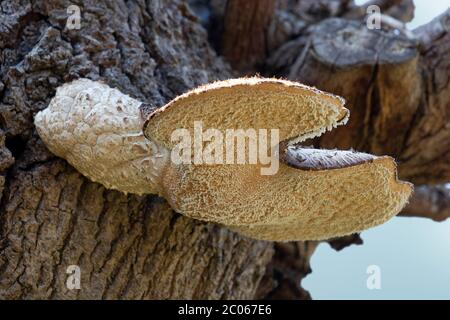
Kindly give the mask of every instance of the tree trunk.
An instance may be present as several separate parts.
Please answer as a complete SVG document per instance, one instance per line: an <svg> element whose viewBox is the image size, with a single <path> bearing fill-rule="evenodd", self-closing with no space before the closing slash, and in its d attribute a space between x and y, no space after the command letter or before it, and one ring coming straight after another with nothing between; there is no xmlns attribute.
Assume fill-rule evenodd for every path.
<svg viewBox="0 0 450 320"><path fill-rule="evenodd" d="M198 85L256 70L265 75L290 77L345 97L352 112L352 121L346 126L314 143L328 147L352 147L362 150L393 155L399 159L401 177L421 184L444 183L450 181L449 78L449 33L442 17L416 32L417 40L390 30L370 33L360 23L365 11L348 0L333 0L318 6L316 1L284 0L276 3L271 0L257 1L223 0L189 0L207 14L198 19L183 0L77 1L81 13L80 30L67 25L71 2L62 0L38 1L5 0L0 6L0 299L181 299L198 299L309 298L309 294L299 286L301 279L310 272L309 260L318 242L276 244L245 238L222 227L186 218L172 211L164 200L155 196L140 197L109 190L84 178L66 162L51 154L37 135L33 123L34 115L47 106L59 85L80 77L101 80L142 101L160 106L176 96ZM437 191L425 186L419 200L411 204L405 215L422 215L438 220L448 216L448 192L440 198L438 211L447 210L445 214L418 209L432 202L424 193ZM380 2L388 13L402 21L410 20L411 1ZM80 290L72 290L66 283L72 265L79 266L81 274ZM361 241L358 235L329 240L336 250ZM236 69L232 69L219 55L223 55Z"/></svg>
<svg viewBox="0 0 450 320"><path fill-rule="evenodd" d="M228 0L224 18L224 32L222 38L222 53L234 68L244 71L251 71L255 65L264 61L268 48L267 38L265 35L271 22L275 8L275 0Z"/></svg>
<svg viewBox="0 0 450 320"><path fill-rule="evenodd" d="M2 90L0 110L1 138L1 182L2 187L0 249L0 299L34 298L151 299L201 298L246 299L253 298L272 254L272 244L244 238L226 229L186 218L173 212L164 200L156 197L127 196L88 181L62 160L52 155L38 138L33 126L33 114L47 106L58 85L75 78L84 77L102 80L141 100L161 105L186 90L210 81L230 77L231 70L209 47L206 33L182 1L84 1L81 7L81 30L66 29L68 1L2 2L0 35ZM81 290L70 290L66 287L67 269L71 265L79 265L81 272Z"/></svg>

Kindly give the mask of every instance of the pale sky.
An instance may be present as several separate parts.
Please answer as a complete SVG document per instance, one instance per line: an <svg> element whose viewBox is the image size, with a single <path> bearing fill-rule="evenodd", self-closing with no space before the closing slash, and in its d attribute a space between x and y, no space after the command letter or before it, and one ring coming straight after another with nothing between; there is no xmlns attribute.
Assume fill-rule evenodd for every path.
<svg viewBox="0 0 450 320"><path fill-rule="evenodd" d="M352 246L339 252L334 251L326 244L321 244L311 259L311 265L313 272L302 282L302 286L309 291L314 299L450 299L450 220L439 223L427 219L397 217L385 224L362 233L364 245L360 246ZM450 0L415 0L416 10L415 20L409 24L409 28L414 28L429 21L450 7ZM377 265L380 271L381 289L367 289L367 280L369 276L366 272L370 265ZM367 1L357 1L357 3L363 3Z"/></svg>

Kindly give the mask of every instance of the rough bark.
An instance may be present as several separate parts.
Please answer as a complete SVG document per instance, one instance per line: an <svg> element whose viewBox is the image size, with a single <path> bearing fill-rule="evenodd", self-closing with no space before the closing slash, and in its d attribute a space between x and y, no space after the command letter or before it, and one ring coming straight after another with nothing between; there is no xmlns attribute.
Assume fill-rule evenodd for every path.
<svg viewBox="0 0 450 320"><path fill-rule="evenodd" d="M202 83L256 70L265 75L286 77L304 82L345 97L352 114L350 125L335 130L314 143L326 147L354 148L379 154L390 154L400 160L400 177L422 184L403 215L426 216L438 221L448 217L448 190L442 187L431 187L425 185L450 181L449 77L449 11L428 25L414 31L415 39L389 26L383 30L369 32L362 23L366 6L357 7L351 0L318 1L310 0L264 1L266 8L259 1L221 0L194 0L200 19L194 16L183 0L81 1L81 30L68 30L65 26L69 1L57 0L45 1L7 0L0 3L0 298L93 298L127 299L176 298L276 298L305 299L311 297L298 284L310 272L309 259L317 246L316 242L275 244L247 239L216 225L201 223L174 213L162 198L127 196L104 188L84 178L64 161L52 155L37 136L33 124L33 115L47 106L59 84L81 77L102 80L132 96L153 105L161 105L177 95ZM377 1L384 13L404 22L411 20L412 1ZM81 290L68 290L65 284L67 266L76 264L81 267ZM361 244L358 235L328 241L338 251L350 244ZM212 45L240 71L233 70L214 53Z"/></svg>
<svg viewBox="0 0 450 320"><path fill-rule="evenodd" d="M347 125L323 136L318 143L321 147L346 149L351 148L376 154L388 154L399 160L400 178L420 184L444 183L450 180L450 132L447 126L450 120L448 112L450 101L450 85L448 77L450 73L449 36L448 28L440 27L450 14L448 10L443 16L432 22L426 30L442 30L431 36L429 31L416 31L416 38L412 39L391 29L370 30L361 22L337 18L328 19L311 27L301 36L285 44L268 59L267 64L276 74L300 81L337 94L344 97L351 112L350 120Z"/></svg>
<svg viewBox="0 0 450 320"><path fill-rule="evenodd" d="M65 162L49 153L36 135L33 125L33 114L47 106L58 85L75 78L84 77L102 80L139 99L159 105L190 88L205 82L229 77L231 70L210 49L205 32L182 1L84 1L81 7L81 30L68 30L65 26L69 1L5 1L1 2L0 32L1 98L0 111L1 137L0 141L2 201L0 208L0 299L11 298L94 298L124 299L175 298L253 298L272 253L272 244L245 239L223 228L197 222L174 213L163 200L155 197L127 196L104 188L85 179ZM79 265L81 269L81 290L68 290L65 284L68 265Z"/></svg>

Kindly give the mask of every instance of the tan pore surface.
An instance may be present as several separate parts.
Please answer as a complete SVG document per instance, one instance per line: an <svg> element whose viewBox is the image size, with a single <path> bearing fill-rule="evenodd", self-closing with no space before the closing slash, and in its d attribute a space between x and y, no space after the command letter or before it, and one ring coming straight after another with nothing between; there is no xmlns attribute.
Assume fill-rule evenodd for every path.
<svg viewBox="0 0 450 320"><path fill-rule="evenodd" d="M407 201L412 191L411 184L397 181L395 162L391 157L379 157L371 161L344 168L318 171L300 170L281 163L278 173L272 176L262 176L255 165L181 166L171 166L164 178L164 194L171 205L178 211L193 218L224 224L241 233L253 238L278 241L326 239L358 232L382 223L386 221L398 213Z"/></svg>
<svg viewBox="0 0 450 320"><path fill-rule="evenodd" d="M280 141L300 137L302 141L305 135L311 137L319 135L347 121L349 111L343 107L344 103L343 99L297 83L275 79L249 78L243 78L217 82L198 88L176 98L162 108L150 115L144 125L144 133L146 137L170 149L174 147L171 137L173 131L180 128L189 129L193 137L193 127L195 121L201 121L204 129L212 128L224 131L228 129L280 129Z"/></svg>

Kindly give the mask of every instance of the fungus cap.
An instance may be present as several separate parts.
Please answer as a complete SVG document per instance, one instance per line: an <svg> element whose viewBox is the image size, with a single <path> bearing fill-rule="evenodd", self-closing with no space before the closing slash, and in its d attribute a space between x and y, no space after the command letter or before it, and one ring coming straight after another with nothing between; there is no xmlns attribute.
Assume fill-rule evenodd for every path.
<svg viewBox="0 0 450 320"><path fill-rule="evenodd" d="M35 122L39 134L50 150L57 155L64 158L85 176L110 188L137 194L157 193L165 197L171 206L180 213L193 218L222 224L253 238L278 241L324 239L360 231L381 223L398 213L406 203L412 191L412 185L397 180L395 161L389 157L379 157L351 151L319 150L302 147L297 144L347 122L349 114L343 99L297 83L274 79L246 78L218 82L200 87L178 97L156 111L144 104L104 84L86 79L77 80L59 87L49 107L36 115ZM192 132L195 121L201 121L204 129L214 129L224 132L229 129L279 129L281 154L278 172L272 175L261 175L262 164L177 164L170 161L170 154L175 145L171 138L172 132L180 127Z"/></svg>
<svg viewBox="0 0 450 320"><path fill-rule="evenodd" d="M242 78L215 82L211 84L205 85L179 96L161 108L156 110L148 116L144 124L144 136L170 149L174 147L171 137L172 132L180 127L193 131L193 123L200 121L205 129L213 128L224 132L228 129L244 129L251 128L256 130L275 128L280 130L280 141L287 140L292 143L321 135L325 131L346 123L350 112L344 106L344 99L298 83L284 80L260 78Z"/></svg>
<svg viewBox="0 0 450 320"><path fill-rule="evenodd" d="M163 181L163 195L175 210L193 218L222 224L253 238L278 241L323 239L350 234L383 223L398 213L406 203L412 191L412 184L398 181L395 160L389 157L378 157L365 153L349 151L311 149L292 145L317 136L339 125L345 124L349 115L342 98L293 82L275 79L245 78L218 82L201 87L178 97L163 107L150 114L144 123L144 133L146 137L169 149L175 147L169 136L176 128L184 128L192 131L194 121L201 121L205 130L213 128L224 132L228 129L263 129L276 128L280 130L281 161L279 171L273 175L264 176L260 174L261 164L227 165L186 164L167 166Z"/></svg>

